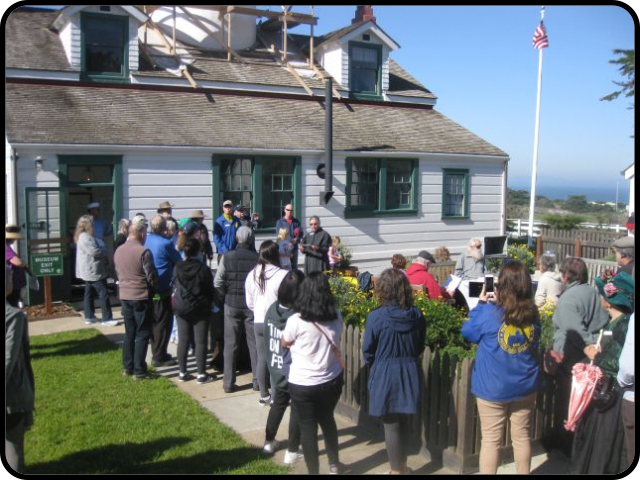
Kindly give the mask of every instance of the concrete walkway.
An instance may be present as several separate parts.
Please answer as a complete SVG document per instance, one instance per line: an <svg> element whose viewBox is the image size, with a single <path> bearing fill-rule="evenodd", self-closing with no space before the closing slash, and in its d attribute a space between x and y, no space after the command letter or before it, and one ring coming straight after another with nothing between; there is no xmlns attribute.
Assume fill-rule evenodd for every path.
<svg viewBox="0 0 640 480"><path fill-rule="evenodd" d="M221 372L215 372L219 378L210 384L198 385L194 380L182 383L178 381L178 366L155 369L163 376L168 378L222 422L234 430L249 443L261 447L264 442L264 433L269 407L258 404L259 393L252 390L251 374L239 375L237 379L238 391L231 394L223 393ZM383 435L356 426L351 421L340 415L336 414L339 437L340 459L344 465L346 474L387 474L389 467ZM86 326L82 317L73 317L29 322L30 335L34 336L84 328L96 328L116 343L121 343L124 335L124 326L104 327L100 324ZM532 460L532 473L549 474L563 474L568 472L567 458L556 452L534 456ZM422 455L409 456L408 464L415 474L450 474L455 473L425 459ZM288 410L275 437L283 444L273 457L276 463L283 465L283 460L287 438ZM328 473L328 463L324 448L323 438L320 431L320 473ZM302 461L291 467L291 474L307 474L306 464ZM502 464L498 471L499 474L515 474L515 464ZM189 356L189 368L191 373L195 373L195 359ZM176 345L170 342L169 351L172 355L176 355ZM121 319L119 308L114 308L114 318Z"/></svg>

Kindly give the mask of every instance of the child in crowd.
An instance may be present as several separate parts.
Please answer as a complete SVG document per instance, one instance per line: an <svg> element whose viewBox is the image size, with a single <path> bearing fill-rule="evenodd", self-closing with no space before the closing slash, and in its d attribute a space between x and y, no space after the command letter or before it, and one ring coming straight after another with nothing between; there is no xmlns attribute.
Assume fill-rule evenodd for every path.
<svg viewBox="0 0 640 480"><path fill-rule="evenodd" d="M291 261L293 246L289 238L289 232L287 228L282 228L278 230L277 242L279 249L280 259L280 263L282 268L287 270L291 270Z"/></svg>
<svg viewBox="0 0 640 480"><path fill-rule="evenodd" d="M441 246L435 249L434 256L437 262L444 262L449 261L451 260L450 253L450 252L446 246Z"/></svg>
<svg viewBox="0 0 640 480"><path fill-rule="evenodd" d="M332 239L332 244L329 249L328 253L330 270L335 274L337 264L343 259L342 255L339 250L341 240L339 236L333 236Z"/></svg>

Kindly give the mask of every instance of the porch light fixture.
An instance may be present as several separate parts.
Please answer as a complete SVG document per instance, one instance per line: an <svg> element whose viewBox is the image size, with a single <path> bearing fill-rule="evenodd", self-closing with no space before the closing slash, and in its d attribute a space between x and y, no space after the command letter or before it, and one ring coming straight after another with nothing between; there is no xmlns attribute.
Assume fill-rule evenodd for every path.
<svg viewBox="0 0 640 480"><path fill-rule="evenodd" d="M34 161L36 171L42 171L45 159L45 158L41 156L37 156Z"/></svg>

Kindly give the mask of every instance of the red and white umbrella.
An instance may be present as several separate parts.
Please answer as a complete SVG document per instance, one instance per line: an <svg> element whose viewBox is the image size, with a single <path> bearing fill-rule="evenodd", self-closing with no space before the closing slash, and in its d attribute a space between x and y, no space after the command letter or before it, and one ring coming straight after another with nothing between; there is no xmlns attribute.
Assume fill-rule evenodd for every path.
<svg viewBox="0 0 640 480"><path fill-rule="evenodd" d="M577 423L587 408L593 397L594 392L600 380L603 378L604 374L601 368L594 365L592 360L590 364L579 363L575 364L572 370L573 375L569 405L568 417L564 425L565 429L572 432L576 430ZM597 344L599 350L603 333L601 329Z"/></svg>

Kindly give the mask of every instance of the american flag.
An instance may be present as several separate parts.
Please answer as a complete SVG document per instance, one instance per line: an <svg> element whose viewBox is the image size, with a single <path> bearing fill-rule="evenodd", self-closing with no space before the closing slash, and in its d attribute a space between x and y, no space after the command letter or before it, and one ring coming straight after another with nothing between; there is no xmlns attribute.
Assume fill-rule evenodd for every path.
<svg viewBox="0 0 640 480"><path fill-rule="evenodd" d="M533 43L534 48L539 49L545 48L549 46L548 39L544 25L542 20L539 25L535 30L532 43Z"/></svg>

